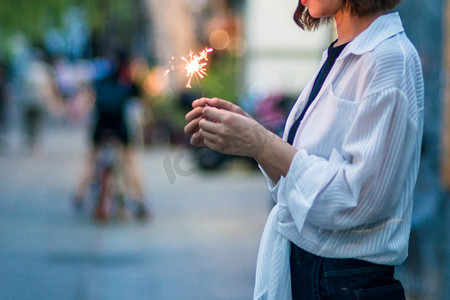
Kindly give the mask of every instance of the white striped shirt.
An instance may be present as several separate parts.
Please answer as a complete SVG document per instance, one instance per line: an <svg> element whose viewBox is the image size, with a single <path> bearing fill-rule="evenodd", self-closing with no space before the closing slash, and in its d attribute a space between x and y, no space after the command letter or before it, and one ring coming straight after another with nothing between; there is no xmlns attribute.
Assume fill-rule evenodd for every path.
<svg viewBox="0 0 450 300"><path fill-rule="evenodd" d="M262 238L258 258L254 299L290 299L289 250L289 241L310 252L323 257L342 258L354 258L380 264L398 265L406 259L411 220L413 191L419 167L423 122L423 82L420 60L415 49L406 36L397 12L380 16L364 31L348 44L336 61L316 98L307 111L297 131L293 144L298 150L291 164L288 174L275 185L263 171L276 204L269 216ZM306 105L316 74L305 88L293 108L287 120L283 139L286 140L290 127ZM326 50L324 51L321 66L326 59Z"/></svg>

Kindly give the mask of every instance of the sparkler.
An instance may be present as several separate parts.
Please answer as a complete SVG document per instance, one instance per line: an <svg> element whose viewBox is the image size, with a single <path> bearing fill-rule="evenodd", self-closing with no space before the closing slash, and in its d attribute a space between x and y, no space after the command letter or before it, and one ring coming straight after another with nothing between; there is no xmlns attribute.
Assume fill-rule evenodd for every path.
<svg viewBox="0 0 450 300"><path fill-rule="evenodd" d="M193 77L195 77L203 95L203 89L201 86L199 78L203 79L207 75L206 69L208 58L208 54L214 50L211 48L205 47L205 49L196 54L191 50L188 58L182 57L181 58L185 63L184 68L186 71L186 76L188 80L185 87L188 88L192 88L191 83ZM174 57L171 57L170 63L169 63L165 72L164 76L166 76L172 71L179 68L173 64Z"/></svg>
<svg viewBox="0 0 450 300"><path fill-rule="evenodd" d="M195 76L199 85L200 89L202 89L200 83L199 78L203 79L205 75L207 75L206 71L206 67L208 59L208 54L214 50L211 48L206 48L200 52L196 56L191 50L189 54L189 59L182 57L186 64L185 65L186 75L188 79L186 86L186 88L192 88L191 83L193 77Z"/></svg>

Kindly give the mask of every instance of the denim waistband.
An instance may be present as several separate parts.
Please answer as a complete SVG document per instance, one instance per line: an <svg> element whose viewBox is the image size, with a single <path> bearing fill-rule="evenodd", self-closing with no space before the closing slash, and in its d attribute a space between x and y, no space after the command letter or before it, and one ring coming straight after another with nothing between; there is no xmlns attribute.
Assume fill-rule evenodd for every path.
<svg viewBox="0 0 450 300"><path fill-rule="evenodd" d="M305 250L291 242L291 257L294 252L296 259L303 261L313 259L320 259L323 266L325 270L334 270L332 269L340 270L344 270L366 268L377 268L394 273L394 266L389 265L377 264L359 259L351 258L330 258L316 255Z"/></svg>

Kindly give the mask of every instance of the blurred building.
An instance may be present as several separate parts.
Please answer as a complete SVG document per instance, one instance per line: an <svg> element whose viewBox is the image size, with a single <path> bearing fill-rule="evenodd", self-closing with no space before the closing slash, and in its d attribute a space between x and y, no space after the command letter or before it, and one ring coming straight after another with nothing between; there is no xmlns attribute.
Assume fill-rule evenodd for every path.
<svg viewBox="0 0 450 300"><path fill-rule="evenodd" d="M446 22L444 25L444 35L445 41L444 49L445 47L444 53L445 67L443 83L444 83L443 91L444 95L444 101L443 106L444 110L443 137L443 141L442 143L443 147L441 156L443 160L442 169L442 181L445 188L450 192L450 1L447 1L446 6L445 18Z"/></svg>

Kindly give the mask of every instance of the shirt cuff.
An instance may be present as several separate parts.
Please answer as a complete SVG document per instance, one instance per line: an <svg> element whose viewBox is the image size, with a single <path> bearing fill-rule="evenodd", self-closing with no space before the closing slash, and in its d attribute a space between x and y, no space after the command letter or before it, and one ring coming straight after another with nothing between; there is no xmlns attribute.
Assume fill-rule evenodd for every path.
<svg viewBox="0 0 450 300"><path fill-rule="evenodd" d="M274 183L270 178L268 175L261 166L262 165L258 165L258 166L266 180L269 192L270 192L272 197L275 202L278 202L277 197L279 186L279 180L278 183Z"/></svg>
<svg viewBox="0 0 450 300"><path fill-rule="evenodd" d="M297 151L297 152L293 159L288 173L284 179L286 181L285 185L288 190L295 190L303 194L306 198L310 198L316 195L319 187L322 183L322 174L324 174L323 170L326 166L324 165L325 161L315 156L310 156L305 149L302 149Z"/></svg>
<svg viewBox="0 0 450 300"><path fill-rule="evenodd" d="M280 190L278 194L278 200L280 205L288 207L291 216L294 221L299 232L302 230L307 215L320 189L323 171L323 165L318 157L308 155L307 150L301 149L295 155L288 173L285 178L280 178Z"/></svg>

